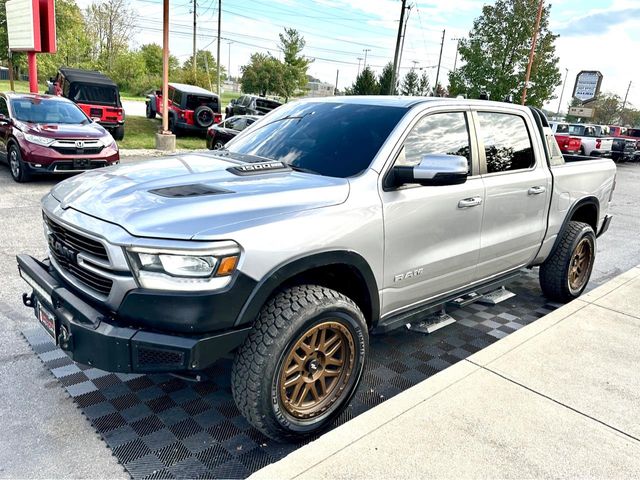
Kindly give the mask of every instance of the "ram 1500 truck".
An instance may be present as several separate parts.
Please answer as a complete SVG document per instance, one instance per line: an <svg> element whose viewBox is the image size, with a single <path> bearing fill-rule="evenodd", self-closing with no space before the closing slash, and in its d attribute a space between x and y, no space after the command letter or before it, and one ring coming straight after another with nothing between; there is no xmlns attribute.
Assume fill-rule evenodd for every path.
<svg viewBox="0 0 640 480"><path fill-rule="evenodd" d="M494 289L523 268L539 266L540 285L547 298L564 302L578 297L588 283L595 258L597 237L607 230L616 169L612 161L602 158L566 164L544 116L537 109L485 101L376 96L300 100L283 105L234 138L225 149L206 154L190 154L94 171L60 182L41 202L50 258L17 257L21 275L32 289L22 297L62 350L77 362L113 372L198 372L232 351L235 357L231 373L233 396L240 410L256 428L275 439L288 440L326 428L347 404L359 383L368 353L369 335L402 326L461 296Z"/></svg>

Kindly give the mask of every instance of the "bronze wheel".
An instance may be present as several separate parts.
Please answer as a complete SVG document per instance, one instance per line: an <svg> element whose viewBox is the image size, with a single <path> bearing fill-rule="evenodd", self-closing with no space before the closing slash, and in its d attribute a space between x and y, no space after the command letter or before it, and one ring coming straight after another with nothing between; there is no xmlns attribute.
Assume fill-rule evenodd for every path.
<svg viewBox="0 0 640 480"><path fill-rule="evenodd" d="M283 408L288 414L297 419L312 419L323 414L342 396L352 374L355 363L355 351L353 333L342 324L332 320L328 320L314 326L307 331L293 344L281 365L278 384L279 400Z"/></svg>
<svg viewBox="0 0 640 480"><path fill-rule="evenodd" d="M579 291L584 287L589 277L593 260L593 252L592 245L588 238L583 238L574 249L569 268L570 268L568 277L569 287L572 291Z"/></svg>

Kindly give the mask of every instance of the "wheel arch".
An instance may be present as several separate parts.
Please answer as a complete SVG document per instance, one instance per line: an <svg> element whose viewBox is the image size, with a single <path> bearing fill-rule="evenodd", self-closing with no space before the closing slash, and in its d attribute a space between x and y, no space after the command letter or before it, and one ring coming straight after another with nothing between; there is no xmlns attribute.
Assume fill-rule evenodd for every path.
<svg viewBox="0 0 640 480"><path fill-rule="evenodd" d="M243 307L236 321L236 326L253 323L257 317L263 305L277 292L292 286L306 284L315 284L336 290L352 299L362 311L369 327L373 327L377 324L380 313L380 302L377 282L369 264L362 256L355 252L340 250L320 253L292 260L273 269L258 284Z"/></svg>
<svg viewBox="0 0 640 480"><path fill-rule="evenodd" d="M600 206L598 198L594 196L588 196L577 201L569 210L564 220L549 256L553 254L558 247L563 235L567 228L570 221L577 221L586 223L592 227L596 236L598 232L598 229Z"/></svg>

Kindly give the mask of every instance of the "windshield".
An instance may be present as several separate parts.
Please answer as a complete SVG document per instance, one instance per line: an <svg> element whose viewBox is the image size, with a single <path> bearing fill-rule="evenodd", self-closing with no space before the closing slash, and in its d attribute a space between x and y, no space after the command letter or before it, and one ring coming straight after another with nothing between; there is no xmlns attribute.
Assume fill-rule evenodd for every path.
<svg viewBox="0 0 640 480"><path fill-rule="evenodd" d="M394 127L406 112L405 108L384 106L326 102L306 103L293 102L275 110L250 129L227 144L229 152L260 157L254 161L272 160L281 161L293 167L327 176L344 178L356 175L367 168Z"/></svg>
<svg viewBox="0 0 640 480"><path fill-rule="evenodd" d="M11 103L15 118L20 121L33 123L72 124L89 124L89 120L79 107L72 103L67 101L62 101L58 99L26 98L22 99L13 99Z"/></svg>

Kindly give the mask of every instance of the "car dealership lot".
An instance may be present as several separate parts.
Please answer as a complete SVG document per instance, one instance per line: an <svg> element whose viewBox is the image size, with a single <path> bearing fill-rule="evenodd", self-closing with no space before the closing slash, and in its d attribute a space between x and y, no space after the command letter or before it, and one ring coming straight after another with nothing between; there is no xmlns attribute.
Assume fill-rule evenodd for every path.
<svg viewBox="0 0 640 480"><path fill-rule="evenodd" d="M45 255L45 243L42 230L39 200L58 179L52 178L40 179L31 184L19 185L12 181L6 167L0 167L0 217L3 227L0 233L0 271L2 275L0 302L0 316L5 326L0 335L3 347L0 356L0 387L2 394L0 413L4 421L0 453L0 476L43 477L70 476L86 476L122 477L127 476L94 432L91 426L70 401L59 384L42 365L22 338L20 331L36 325L31 311L22 306L20 297L25 288L17 273L15 262L15 253L28 252L41 256ZM640 183L640 164L619 165L617 186L612 207L614 220L608 233L600 239L594 274L590 288L634 266L640 256L640 245L637 241L637 233L640 229L640 211L637 207L640 197L637 187ZM26 456L20 452L32 452Z"/></svg>

